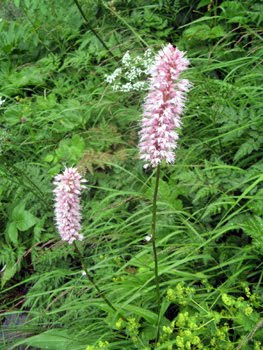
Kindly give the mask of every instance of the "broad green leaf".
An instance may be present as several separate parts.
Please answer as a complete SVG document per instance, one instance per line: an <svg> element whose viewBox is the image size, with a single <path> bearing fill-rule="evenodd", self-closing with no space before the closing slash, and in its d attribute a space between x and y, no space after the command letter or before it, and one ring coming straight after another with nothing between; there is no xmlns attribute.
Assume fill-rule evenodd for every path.
<svg viewBox="0 0 263 350"><path fill-rule="evenodd" d="M150 341L148 340L154 339L154 338L156 335L156 326L152 325L147 325L142 331L142 336L145 340Z"/></svg>
<svg viewBox="0 0 263 350"><path fill-rule="evenodd" d="M18 233L17 229L16 222L12 222L8 225L7 234L8 232L8 236L12 242L13 243L16 245L18 242Z"/></svg>
<svg viewBox="0 0 263 350"><path fill-rule="evenodd" d="M218 25L218 26L213 27L211 30L209 35L211 39L215 38L222 37L226 34L222 26Z"/></svg>
<svg viewBox="0 0 263 350"><path fill-rule="evenodd" d="M37 335L30 337L18 342L12 347L9 349L15 349L19 345L25 344L30 346L34 348L37 348L51 350L72 349L71 350L83 348L83 344L82 344L77 340L73 338L72 334L69 334L67 331L59 329L52 329Z"/></svg>
<svg viewBox="0 0 263 350"><path fill-rule="evenodd" d="M37 221L35 217L28 211L24 211L23 216L20 220L20 221L17 222L17 226L20 231L25 231L34 226Z"/></svg>
<svg viewBox="0 0 263 350"><path fill-rule="evenodd" d="M12 217L14 222L15 222L17 228L21 231L25 231L32 227L37 221L37 219L28 211L24 209L24 204L20 204L16 207L15 207L12 213Z"/></svg>
<svg viewBox="0 0 263 350"><path fill-rule="evenodd" d="M12 216L13 221L16 221L17 223L18 220L23 214L25 210L25 204L22 202L16 206L12 211L11 218Z"/></svg>

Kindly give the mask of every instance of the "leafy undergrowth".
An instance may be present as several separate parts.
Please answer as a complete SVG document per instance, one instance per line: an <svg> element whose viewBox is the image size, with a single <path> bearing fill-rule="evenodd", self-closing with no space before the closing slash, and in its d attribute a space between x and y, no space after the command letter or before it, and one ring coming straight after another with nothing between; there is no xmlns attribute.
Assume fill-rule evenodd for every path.
<svg viewBox="0 0 263 350"><path fill-rule="evenodd" d="M143 55L147 48L157 51L163 44L170 42L187 52L192 65L186 75L193 84L185 111L175 165L162 167L158 202L157 241L161 290L160 340L155 349L228 349L261 350L263 345L262 296L263 216L262 103L262 20L263 6L260 1L170 1L148 2L144 0L126 1L80 1L89 22L87 26L74 2L56 1L11 0L0 3L0 88L1 101L0 150L1 245L0 249L1 277L1 349L15 349L22 344L25 348L86 350L105 349L153 349L158 317L154 281L154 265L151 244L146 238L150 233L151 206L154 189L154 171L144 170L137 151L137 134L145 91L116 92L104 79L118 67L127 49L132 56ZM79 245L93 278L119 311L114 313L103 301L83 275L80 261L74 247L60 241L53 220L53 177L66 166L79 166L89 185L82 195L84 240ZM88 28L94 27L112 52L114 58ZM125 314L128 322L123 321L120 314Z"/></svg>

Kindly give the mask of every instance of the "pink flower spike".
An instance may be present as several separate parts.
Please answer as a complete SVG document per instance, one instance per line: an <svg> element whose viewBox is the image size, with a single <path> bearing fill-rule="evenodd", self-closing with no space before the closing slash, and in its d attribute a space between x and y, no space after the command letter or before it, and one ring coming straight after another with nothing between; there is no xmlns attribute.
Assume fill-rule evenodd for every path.
<svg viewBox="0 0 263 350"><path fill-rule="evenodd" d="M187 69L189 62L183 52L174 47L170 43L159 51L155 58L154 62L150 69L150 84L149 91L144 104L143 120L142 118L139 144L140 158L145 161L145 168L149 166L156 167L164 160L168 163L173 163L175 159L174 149L176 149L178 136L176 129L181 127L181 117L184 107L186 98L186 94L189 90L191 85L187 79L180 79L180 73Z"/></svg>
<svg viewBox="0 0 263 350"><path fill-rule="evenodd" d="M67 241L70 245L76 240L83 241L83 235L79 234L81 227L80 198L81 190L86 187L81 183L88 182L84 179L83 179L76 168L66 168L63 173L56 176L54 182L55 187L54 191L55 197L55 219L57 228L60 235L63 241Z"/></svg>

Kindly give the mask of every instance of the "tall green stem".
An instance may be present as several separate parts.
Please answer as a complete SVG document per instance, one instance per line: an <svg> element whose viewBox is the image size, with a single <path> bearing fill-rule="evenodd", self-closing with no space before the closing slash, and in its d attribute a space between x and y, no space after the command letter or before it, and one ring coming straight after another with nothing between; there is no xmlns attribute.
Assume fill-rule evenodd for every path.
<svg viewBox="0 0 263 350"><path fill-rule="evenodd" d="M115 57L112 52L101 37L100 36L92 27L87 19L87 18L84 13L80 5L78 0L73 0L77 7L79 11L86 23L91 32L94 34L104 47L115 60Z"/></svg>
<svg viewBox="0 0 263 350"><path fill-rule="evenodd" d="M152 244L154 260L154 264L155 264L154 268L155 278L156 290L158 318L157 325L157 327L156 344L159 338L159 325L160 305L161 307L160 298L159 275L158 274L158 258L156 246L156 222L157 202L157 198L159 185L160 173L160 165L158 165L157 168L156 173L156 177L154 193L153 197L152 216L151 232L152 238Z"/></svg>
<svg viewBox="0 0 263 350"><path fill-rule="evenodd" d="M76 243L76 241L74 241L74 245L77 252L79 256L81 263L83 269L86 275L86 276L95 289L96 289L100 296L105 302L114 312L118 312L118 311L105 295L94 281L90 274L89 273L86 267L83 256ZM127 322L127 318L120 314L121 318L125 321Z"/></svg>

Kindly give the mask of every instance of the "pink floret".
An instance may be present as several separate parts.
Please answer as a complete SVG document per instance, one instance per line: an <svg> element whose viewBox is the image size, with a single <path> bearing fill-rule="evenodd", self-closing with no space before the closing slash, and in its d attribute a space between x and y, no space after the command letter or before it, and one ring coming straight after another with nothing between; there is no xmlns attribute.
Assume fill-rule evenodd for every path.
<svg viewBox="0 0 263 350"><path fill-rule="evenodd" d="M144 104L143 118L141 124L140 139L139 143L140 157L146 163L145 167L151 166L155 167L164 160L168 163L173 163L175 159L174 149L176 149L178 136L176 129L181 127L181 115L183 111L185 103L186 95L190 88L190 84L188 80L184 79L179 80L181 72L187 69L189 63L188 59L184 57L184 52L182 52L168 43L156 56L155 60L150 70L150 88Z"/></svg>
<svg viewBox="0 0 263 350"><path fill-rule="evenodd" d="M76 240L83 241L83 235L79 234L81 227L80 198L81 190L86 187L82 183L87 182L81 176L76 168L66 168L63 174L56 175L54 182L55 187L54 191L55 197L55 219L57 228L60 235L63 241L67 241L70 245Z"/></svg>

